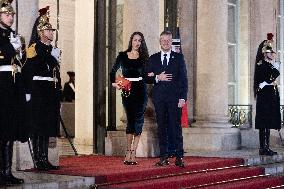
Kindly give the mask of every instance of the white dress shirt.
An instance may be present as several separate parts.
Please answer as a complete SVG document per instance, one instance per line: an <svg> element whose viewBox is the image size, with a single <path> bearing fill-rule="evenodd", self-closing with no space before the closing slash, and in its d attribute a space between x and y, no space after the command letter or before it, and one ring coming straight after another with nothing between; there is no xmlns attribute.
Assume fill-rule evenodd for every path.
<svg viewBox="0 0 284 189"><path fill-rule="evenodd" d="M171 51L164 53L166 52L161 51L161 62L163 63L164 58L164 54L168 55L166 56L167 60L167 65L168 65L170 57L170 55Z"/></svg>

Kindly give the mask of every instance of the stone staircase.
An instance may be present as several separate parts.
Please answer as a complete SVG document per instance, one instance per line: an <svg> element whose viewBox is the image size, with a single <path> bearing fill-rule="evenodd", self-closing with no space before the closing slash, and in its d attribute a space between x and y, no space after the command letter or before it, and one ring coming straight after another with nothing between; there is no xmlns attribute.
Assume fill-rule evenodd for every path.
<svg viewBox="0 0 284 189"><path fill-rule="evenodd" d="M245 160L245 165L251 166L255 166L262 167L265 169L265 174L276 175L284 175L284 154L278 154L280 155L270 156L254 156L243 159Z"/></svg>
<svg viewBox="0 0 284 189"><path fill-rule="evenodd" d="M69 189L87 189L91 185L95 183L95 179L92 177L68 176L64 175L59 175L40 173L19 171L14 173L17 176L26 180L24 185L9 187L9 189L24 189L28 188L39 189L62 189L60 188ZM244 148L240 150L227 151L213 152L197 152L191 151L185 155L190 156L200 156L227 157L236 158L236 157L244 159L244 164L248 166L257 167L263 167L265 170L265 174L276 175L284 175L284 148L272 149L277 151L279 155L271 156L273 157L265 156L258 156L258 149L248 149ZM64 156L75 155L67 139L63 138L58 139L59 150L59 154ZM77 147L79 152L80 150L80 146L76 146Z"/></svg>
<svg viewBox="0 0 284 189"><path fill-rule="evenodd" d="M20 171L13 174L16 176L22 178L25 180L25 184L16 186L7 187L3 187L3 189L5 188L10 189L88 189L90 185L94 184L96 180L92 177L69 176L63 175L47 174L43 173L25 172Z"/></svg>

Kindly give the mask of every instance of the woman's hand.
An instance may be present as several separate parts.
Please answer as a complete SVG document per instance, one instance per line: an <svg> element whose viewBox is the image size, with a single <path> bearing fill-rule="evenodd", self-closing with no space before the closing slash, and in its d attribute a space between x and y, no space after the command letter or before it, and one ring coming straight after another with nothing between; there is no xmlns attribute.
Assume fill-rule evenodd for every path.
<svg viewBox="0 0 284 189"><path fill-rule="evenodd" d="M151 72L149 74L148 72L148 77L151 77L155 75L153 74L155 73Z"/></svg>
<svg viewBox="0 0 284 189"><path fill-rule="evenodd" d="M112 86L119 90L121 89L120 85L117 83L112 83Z"/></svg>

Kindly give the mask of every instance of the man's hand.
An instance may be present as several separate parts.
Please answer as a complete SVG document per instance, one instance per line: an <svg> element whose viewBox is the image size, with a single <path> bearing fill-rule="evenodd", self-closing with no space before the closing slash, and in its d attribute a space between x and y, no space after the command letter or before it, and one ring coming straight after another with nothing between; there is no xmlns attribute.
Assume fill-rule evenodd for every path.
<svg viewBox="0 0 284 189"><path fill-rule="evenodd" d="M55 47L53 47L51 53L51 54L58 62L59 64L61 61L61 50L59 48Z"/></svg>
<svg viewBox="0 0 284 189"><path fill-rule="evenodd" d="M22 45L21 41L19 36L14 36L14 35L11 31L10 36L10 42L16 51L19 51Z"/></svg>
<svg viewBox="0 0 284 189"><path fill-rule="evenodd" d="M185 104L185 100L183 99L179 99L178 106L178 108L182 108Z"/></svg>
<svg viewBox="0 0 284 189"><path fill-rule="evenodd" d="M160 81L171 81L172 79L172 74L165 74L165 71L161 73L162 74L157 75L157 79Z"/></svg>

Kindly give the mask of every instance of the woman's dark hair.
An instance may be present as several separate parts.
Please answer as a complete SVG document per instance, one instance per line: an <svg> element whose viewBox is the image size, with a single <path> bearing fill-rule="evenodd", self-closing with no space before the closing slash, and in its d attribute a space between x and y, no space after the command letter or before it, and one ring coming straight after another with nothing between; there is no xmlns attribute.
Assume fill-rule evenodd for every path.
<svg viewBox="0 0 284 189"><path fill-rule="evenodd" d="M127 49L126 52L130 52L132 49L132 41L135 35L139 35L141 38L141 44L138 51L139 52L139 56L142 60L144 64L146 64L148 60L149 56L147 46L145 41L144 36L141 32L134 32L130 37L129 44Z"/></svg>

